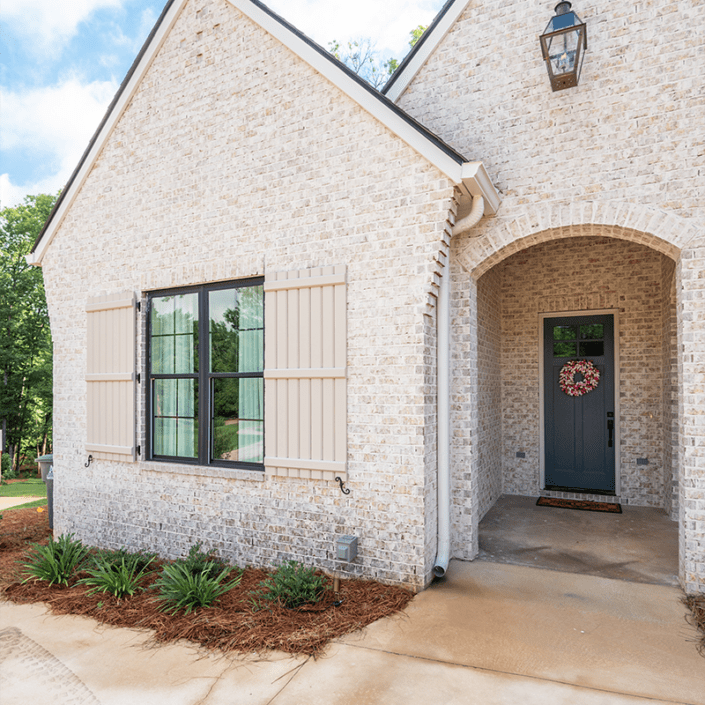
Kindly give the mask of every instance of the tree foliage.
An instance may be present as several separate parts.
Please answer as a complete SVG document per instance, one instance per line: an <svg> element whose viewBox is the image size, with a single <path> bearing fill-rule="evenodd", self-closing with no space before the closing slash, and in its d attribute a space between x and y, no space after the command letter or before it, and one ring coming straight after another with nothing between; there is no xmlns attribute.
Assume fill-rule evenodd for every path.
<svg viewBox="0 0 705 705"><path fill-rule="evenodd" d="M328 49L335 57L354 72L373 86L378 89L385 83L389 77L399 67L399 62L396 58L382 59L377 52L374 44L370 38L359 38L348 41L343 47L337 40L329 42ZM419 24L415 29L411 30L409 44L410 48L414 47L427 28Z"/></svg>
<svg viewBox="0 0 705 705"><path fill-rule="evenodd" d="M52 396L52 343L42 273L41 269L28 265L25 259L57 199L54 195L25 196L24 204L0 211L0 421L5 431L5 449L12 456L14 470L18 469L21 457L25 454L47 451L51 440Z"/></svg>

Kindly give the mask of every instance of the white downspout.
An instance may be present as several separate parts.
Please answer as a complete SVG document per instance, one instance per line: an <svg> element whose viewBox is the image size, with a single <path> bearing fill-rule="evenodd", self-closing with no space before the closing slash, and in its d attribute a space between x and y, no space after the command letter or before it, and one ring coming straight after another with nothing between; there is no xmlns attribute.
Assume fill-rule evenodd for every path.
<svg viewBox="0 0 705 705"><path fill-rule="evenodd" d="M450 487L451 483L450 460L451 435L450 430L450 330L451 326L450 303L450 251L446 269L441 279L438 299L437 322L437 388L438 420L437 485L438 519L438 531L437 554L433 570L435 577L444 577L450 558ZM484 215L484 199L480 196L474 196L470 214L457 222L452 231L452 236L464 233L476 225Z"/></svg>

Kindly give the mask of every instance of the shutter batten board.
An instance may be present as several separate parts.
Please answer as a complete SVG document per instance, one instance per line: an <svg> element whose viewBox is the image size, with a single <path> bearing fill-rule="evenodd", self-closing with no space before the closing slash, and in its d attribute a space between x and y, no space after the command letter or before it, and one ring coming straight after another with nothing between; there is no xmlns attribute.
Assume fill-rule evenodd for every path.
<svg viewBox="0 0 705 705"><path fill-rule="evenodd" d="M323 275L319 274L306 277L293 278L289 278L287 273L275 273L283 275L275 280L268 280L265 274L264 292L297 289L310 289L314 287L321 287L331 285L346 284L344 271L341 273L337 273L333 275ZM321 268L314 270L303 270L311 272L321 272ZM339 267L334 268L339 270ZM326 270L332 268L325 268Z"/></svg>
<svg viewBox="0 0 705 705"><path fill-rule="evenodd" d="M269 476L279 476L331 480L338 475L346 480L346 412L346 278L344 265L300 271L265 274L265 295L265 473Z"/></svg>
<svg viewBox="0 0 705 705"><path fill-rule="evenodd" d="M303 369L299 368L293 369L282 369L264 370L264 379L333 379L340 378L344 379L346 376L345 366L338 368L309 368Z"/></svg>
<svg viewBox="0 0 705 705"><path fill-rule="evenodd" d="M86 370L87 398L87 433L86 450L98 458L133 462L135 458L135 299L132 293L122 293L89 299L86 307L87 315L87 366Z"/></svg>
<svg viewBox="0 0 705 705"><path fill-rule="evenodd" d="M93 312L118 309L124 308L128 308L134 305L134 298L131 293L123 298L112 300L106 300L100 301L97 299L92 303L88 303L86 307L86 312L92 313Z"/></svg>

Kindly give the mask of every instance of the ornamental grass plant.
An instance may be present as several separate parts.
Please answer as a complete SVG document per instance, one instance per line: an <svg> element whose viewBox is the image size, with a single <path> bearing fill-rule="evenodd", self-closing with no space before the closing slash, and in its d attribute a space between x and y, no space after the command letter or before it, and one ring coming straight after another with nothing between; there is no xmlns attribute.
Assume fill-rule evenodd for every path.
<svg viewBox="0 0 705 705"><path fill-rule="evenodd" d="M89 587L86 594L91 595L99 592L112 594L119 599L127 596L131 596L144 589L141 583L149 572L148 570L155 557L147 558L141 554L129 554L125 552L122 556L110 555L106 556L99 553L92 558L92 566L87 568L88 576L81 579L76 584L85 585ZM110 552L115 555L120 552Z"/></svg>
<svg viewBox="0 0 705 705"><path fill-rule="evenodd" d="M265 603L278 603L287 608L294 609L307 604L316 604L322 599L327 588L324 576L317 574L313 568L308 568L298 561L289 560L280 565L272 575L260 583L260 590L253 594L253 602L261 608L267 605Z"/></svg>
<svg viewBox="0 0 705 705"><path fill-rule="evenodd" d="M226 564L215 556L215 549L204 553L200 542L191 547L187 557L164 566L160 575L153 587L159 591L157 599L161 603L160 610L173 614L183 609L186 615L198 607L210 607L222 595L240 582L241 571ZM230 581L226 579L234 572L238 573Z"/></svg>
<svg viewBox="0 0 705 705"><path fill-rule="evenodd" d="M234 570L227 565L219 574L211 574L211 566L206 566L199 572L195 572L183 562L176 562L171 564L164 565L160 576L152 586L160 592L156 598L161 604L159 609L170 614L175 614L183 610L186 615L197 608L210 607L225 593L237 585L242 577L238 574L231 581L225 581Z"/></svg>
<svg viewBox="0 0 705 705"><path fill-rule="evenodd" d="M26 576L23 582L27 582L33 579L48 582L49 585L66 585L88 556L88 548L84 546L80 540L74 538L73 534L61 535L56 542L51 536L47 545L33 544L27 553L22 568L22 573Z"/></svg>

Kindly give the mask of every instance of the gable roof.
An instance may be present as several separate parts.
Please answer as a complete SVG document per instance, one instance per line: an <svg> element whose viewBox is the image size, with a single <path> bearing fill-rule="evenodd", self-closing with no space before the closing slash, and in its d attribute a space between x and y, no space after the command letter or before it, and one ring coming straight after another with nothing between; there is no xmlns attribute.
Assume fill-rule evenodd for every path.
<svg viewBox="0 0 705 705"><path fill-rule="evenodd" d="M481 162L468 162L464 157L344 65L330 53L257 0L226 0L232 5L276 38L440 170L467 194L484 196L487 213L495 213L501 201ZM168 0L160 16L124 79L72 175L69 179L26 259L31 264L40 265L45 252L116 125L138 88L141 81L188 0Z"/></svg>
<svg viewBox="0 0 705 705"><path fill-rule="evenodd" d="M471 0L447 0L425 32L404 59L382 89L382 93L395 103L424 64L468 5Z"/></svg>

